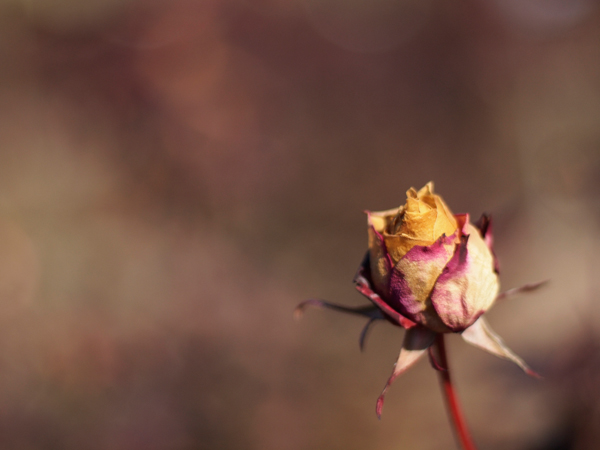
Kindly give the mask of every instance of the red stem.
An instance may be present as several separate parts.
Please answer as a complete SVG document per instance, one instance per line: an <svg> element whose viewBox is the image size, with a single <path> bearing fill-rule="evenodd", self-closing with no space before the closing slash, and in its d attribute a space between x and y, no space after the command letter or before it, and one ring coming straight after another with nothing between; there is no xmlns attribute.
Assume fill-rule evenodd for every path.
<svg viewBox="0 0 600 450"><path fill-rule="evenodd" d="M451 380L449 368L447 361L444 339L444 335L440 333L436 337L435 347L437 351L436 362L438 366L441 384L445 395L446 405L448 409L456 436L464 450L477 450L468 430L458 399L454 386Z"/></svg>

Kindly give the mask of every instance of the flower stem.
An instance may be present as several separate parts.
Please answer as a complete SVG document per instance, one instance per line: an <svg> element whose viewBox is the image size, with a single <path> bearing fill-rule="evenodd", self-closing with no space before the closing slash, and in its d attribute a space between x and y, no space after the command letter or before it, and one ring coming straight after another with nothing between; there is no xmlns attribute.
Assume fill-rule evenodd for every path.
<svg viewBox="0 0 600 450"><path fill-rule="evenodd" d="M451 380L449 368L447 360L444 338L444 334L437 334L434 346L437 354L435 362L439 373L441 383L445 397L446 404L456 436L464 450L477 450L475 445L471 437L464 418L458 399L454 386Z"/></svg>

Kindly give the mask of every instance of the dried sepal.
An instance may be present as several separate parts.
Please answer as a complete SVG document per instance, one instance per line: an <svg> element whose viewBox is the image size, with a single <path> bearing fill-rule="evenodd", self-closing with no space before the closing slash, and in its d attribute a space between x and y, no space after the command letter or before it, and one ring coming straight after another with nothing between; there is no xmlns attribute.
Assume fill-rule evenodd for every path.
<svg viewBox="0 0 600 450"><path fill-rule="evenodd" d="M376 415L381 418L382 409L387 391L396 378L408 369L422 357L426 353L428 349L435 341L436 333L430 329L420 326L418 326L406 331L400 353L397 361L394 366L393 372L387 381L385 386L377 400L376 405Z"/></svg>
<svg viewBox="0 0 600 450"><path fill-rule="evenodd" d="M511 361L518 365L526 374L540 379L540 375L535 372L517 355L508 348L497 334L493 332L483 317L481 317L472 325L461 333L464 340L470 344L480 348L494 355Z"/></svg>
<svg viewBox="0 0 600 450"><path fill-rule="evenodd" d="M310 299L303 302L297 306L294 312L294 317L297 319L301 318L307 306L311 306L323 309L328 309L360 316L367 317L369 320L364 327L359 338L359 348L363 351L367 334L372 325L377 321L386 319L386 318L382 311L376 305L368 305L356 307L349 307L333 303L318 299Z"/></svg>
<svg viewBox="0 0 600 450"><path fill-rule="evenodd" d="M510 289L501 293L497 296L496 300L500 300L509 297L524 293L530 292L536 290L549 282L549 280L543 280L543 281L535 283L526 284L522 286L515 288Z"/></svg>
<svg viewBox="0 0 600 450"><path fill-rule="evenodd" d="M338 311L366 317L373 319L384 319L385 317L379 308L374 305L367 305L356 307L350 307L333 303L318 299L309 299L299 304L294 311L294 317L298 319L302 317L306 308L311 306L323 309L330 309Z"/></svg>

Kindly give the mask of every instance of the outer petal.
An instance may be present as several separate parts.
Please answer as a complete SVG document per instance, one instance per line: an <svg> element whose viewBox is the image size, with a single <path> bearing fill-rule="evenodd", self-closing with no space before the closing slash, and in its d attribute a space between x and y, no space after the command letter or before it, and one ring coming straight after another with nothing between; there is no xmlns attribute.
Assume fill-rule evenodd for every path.
<svg viewBox="0 0 600 450"><path fill-rule="evenodd" d="M479 229L481 235L489 249L493 251L493 237L492 220L491 216L486 214L482 214L482 215L474 225Z"/></svg>
<svg viewBox="0 0 600 450"><path fill-rule="evenodd" d="M454 332L462 331L475 322L495 301L499 288L498 277L494 270L493 256L485 244L477 229L471 225L466 224L469 234L461 237L461 242L457 245L453 256L439 277L431 293L431 302L437 314L445 325Z"/></svg>
<svg viewBox="0 0 600 450"><path fill-rule="evenodd" d="M375 212L366 211L368 219L368 243L370 260L375 262L371 267L371 276L375 290L382 293L387 291L392 265L391 260L383 234L389 219L394 214L394 210L389 211Z"/></svg>
<svg viewBox="0 0 600 450"><path fill-rule="evenodd" d="M433 343L435 339L436 333L424 327L418 326L407 331L405 335L400 353L397 361L394 366L394 369L376 403L376 414L380 418L384 402L385 394L395 379L413 365L427 350Z"/></svg>
<svg viewBox="0 0 600 450"><path fill-rule="evenodd" d="M354 278L357 290L372 301L385 315L385 317L393 323L407 329L414 327L416 323L398 312L385 302L372 288L370 276L371 272L370 267L370 256L368 251Z"/></svg>
<svg viewBox="0 0 600 450"><path fill-rule="evenodd" d="M500 337L493 332L482 316L472 325L461 333L464 340L469 343L499 357L507 359L513 362L523 369L528 375L539 378L540 376L535 372L519 357L506 346Z"/></svg>
<svg viewBox="0 0 600 450"><path fill-rule="evenodd" d="M429 246L415 246L397 263L392 272L390 280L390 293L388 301L391 307L399 311L414 321L439 332L446 332L450 331L438 317L431 303L430 294L438 278L451 258L455 247L454 242L456 234L448 237L442 236L433 244Z"/></svg>
<svg viewBox="0 0 600 450"><path fill-rule="evenodd" d="M479 230L481 235L489 249L492 253L494 260L494 269L497 274L500 271L499 262L495 254L493 246L494 241L493 236L492 217L486 214L482 214L482 215L475 225Z"/></svg>

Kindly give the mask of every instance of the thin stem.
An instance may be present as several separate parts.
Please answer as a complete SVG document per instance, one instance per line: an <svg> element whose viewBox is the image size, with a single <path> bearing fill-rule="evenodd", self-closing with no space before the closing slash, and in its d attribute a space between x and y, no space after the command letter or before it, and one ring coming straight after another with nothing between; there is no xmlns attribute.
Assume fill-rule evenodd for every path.
<svg viewBox="0 0 600 450"><path fill-rule="evenodd" d="M447 360L444 338L444 334L438 334L434 345L437 355L434 356L440 379L445 396L446 404L456 436L464 450L477 450L475 445L471 437L464 418L454 386L451 380L449 368Z"/></svg>

